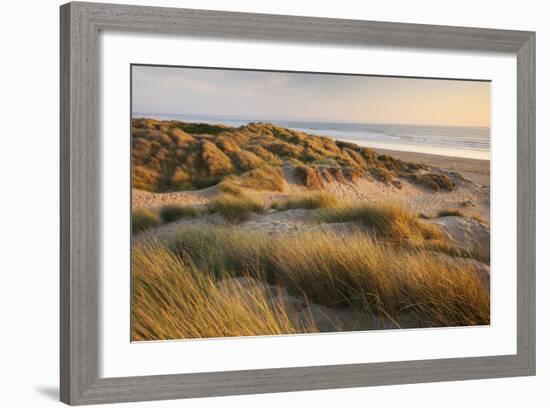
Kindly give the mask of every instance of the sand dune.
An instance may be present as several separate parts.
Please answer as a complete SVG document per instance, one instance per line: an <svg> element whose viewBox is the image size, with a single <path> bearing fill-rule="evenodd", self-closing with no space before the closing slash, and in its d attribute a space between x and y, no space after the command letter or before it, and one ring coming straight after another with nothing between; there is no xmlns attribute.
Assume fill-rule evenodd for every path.
<svg viewBox="0 0 550 408"><path fill-rule="evenodd" d="M325 190L336 196L338 200L344 203L371 203L376 204L394 202L433 218L439 211L451 208L458 208L463 214L477 217L489 226L490 216L489 162L459 158L453 159L430 155L419 155L415 153L391 152L406 161L415 158L431 167L439 164L438 170L458 172L462 174L470 174L475 181L466 178L458 181L455 190L448 192L435 192L404 180L401 188L373 181L363 177L353 182L336 182L326 183ZM204 205L218 193L218 187L214 186L202 190L161 193L156 193L133 189L132 194L132 209L148 208L157 209L166 205ZM307 211L302 210L272 214L254 215L253 219L240 226L244 228L264 228L269 231L278 229L291 230L307 221ZM292 195L307 193L309 189L298 183L294 177L290 167L286 167L284 172L286 183L285 189L281 192L247 189L247 194L257 197L265 201L267 205ZM178 223L169 223L149 231L150 234L166 237L175 234L178 228ZM212 223L217 224L222 221L217 217L209 216L199 220L185 220L178 222L183 224ZM441 166L447 163L447 167Z"/></svg>
<svg viewBox="0 0 550 408"><path fill-rule="evenodd" d="M362 149L355 145L333 141L264 124L256 124L234 129L207 129L213 134L171 132L148 128L156 122L137 129L143 145L165 146L155 152L165 159L169 157L175 167L168 170L145 149L140 149L140 168L135 177L147 191L134 188L132 192L132 209L150 221L145 228L134 228L133 247L145 285L142 295L152 294L150 285L165 285L163 281L151 276L175 273L173 279L190 278L174 295L185 307L197 305L184 303L181 296L197 278L197 290L205 304L204 317L215 320L220 316L208 316L219 298L221 307L217 313L225 313L230 299L238 311L251 310L250 317L258 314L257 307L267 302L257 321L261 323L290 319L281 327L259 328L257 334L278 333L280 329L292 332L340 331L485 324L489 323L490 246L490 167L487 161L402 152ZM170 328L156 327L154 338L162 333L169 338L217 336L208 324L199 334L180 328L189 320L178 307L166 311ZM137 310L146 315L152 310L149 301L157 307L158 300L153 296ZM373 297L373 285L382 282L378 290L385 293ZM224 319L222 333L232 332L228 321ZM202 126L186 125L186 130L204 131ZM176 263L171 270L161 263L171 259ZM201 274L184 272L190 267L199 269ZM146 329L151 321L148 317L141 321ZM243 163L247 161L253 169L243 170ZM155 263L145 253L163 260ZM236 336L250 329L238 329ZM384 292L394 284L394 291Z"/></svg>

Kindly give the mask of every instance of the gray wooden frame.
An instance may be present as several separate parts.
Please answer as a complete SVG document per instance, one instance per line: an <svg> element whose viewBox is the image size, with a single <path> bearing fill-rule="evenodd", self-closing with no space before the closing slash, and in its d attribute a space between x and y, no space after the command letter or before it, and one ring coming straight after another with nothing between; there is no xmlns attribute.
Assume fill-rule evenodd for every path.
<svg viewBox="0 0 550 408"><path fill-rule="evenodd" d="M69 3L61 7L61 251L60 363L61 401L70 404L87 404L307 390L531 375L535 375L535 33L531 32L287 16L86 3ZM517 351L515 355L360 364L118 378L100 378L98 374L98 307L99 247L100 237L98 208L99 186L98 81L98 35L101 30L274 41L301 42L355 46L373 45L514 53L517 57L517 212L518 249L517 270Z"/></svg>

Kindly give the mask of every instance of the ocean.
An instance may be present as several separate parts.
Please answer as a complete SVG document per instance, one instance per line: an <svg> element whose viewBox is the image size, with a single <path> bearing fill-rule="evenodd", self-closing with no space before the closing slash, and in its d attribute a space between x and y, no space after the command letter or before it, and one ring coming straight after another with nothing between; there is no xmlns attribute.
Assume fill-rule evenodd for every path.
<svg viewBox="0 0 550 408"><path fill-rule="evenodd" d="M176 120L214 124L222 124L236 127L259 121L266 122L311 134L327 136L339 140L352 142L362 146L383 149L403 151L488 160L490 159L490 128L486 127L410 125L396 124L348 123L275 119L220 117L200 115L161 114L149 113L134 113L133 117L147 117L162 120Z"/></svg>

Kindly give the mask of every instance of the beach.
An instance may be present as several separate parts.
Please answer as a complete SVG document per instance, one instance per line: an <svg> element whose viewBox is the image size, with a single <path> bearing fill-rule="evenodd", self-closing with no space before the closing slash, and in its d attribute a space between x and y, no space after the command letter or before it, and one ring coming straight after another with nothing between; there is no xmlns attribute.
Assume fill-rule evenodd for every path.
<svg viewBox="0 0 550 408"><path fill-rule="evenodd" d="M490 161L373 148L265 123L253 123L236 127L207 123L193 123L142 118L132 121L132 255L134 287L132 340L142 340L322 332L482 325L489 324L490 252ZM171 293L169 304L164 304L165 293Z"/></svg>
<svg viewBox="0 0 550 408"><path fill-rule="evenodd" d="M490 186L490 160L473 159L460 157L437 155L422 153L383 149L373 149L382 154L386 154L391 155L402 160L420 162L449 171L459 172L465 177L478 184L486 186Z"/></svg>

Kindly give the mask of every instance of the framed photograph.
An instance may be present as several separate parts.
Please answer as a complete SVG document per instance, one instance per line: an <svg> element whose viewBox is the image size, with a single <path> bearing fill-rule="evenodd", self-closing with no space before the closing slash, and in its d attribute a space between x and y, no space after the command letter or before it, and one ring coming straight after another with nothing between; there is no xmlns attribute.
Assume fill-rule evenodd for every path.
<svg viewBox="0 0 550 408"><path fill-rule="evenodd" d="M73 405L535 375L535 34L531 32L71 2L61 7L61 401Z"/></svg>

